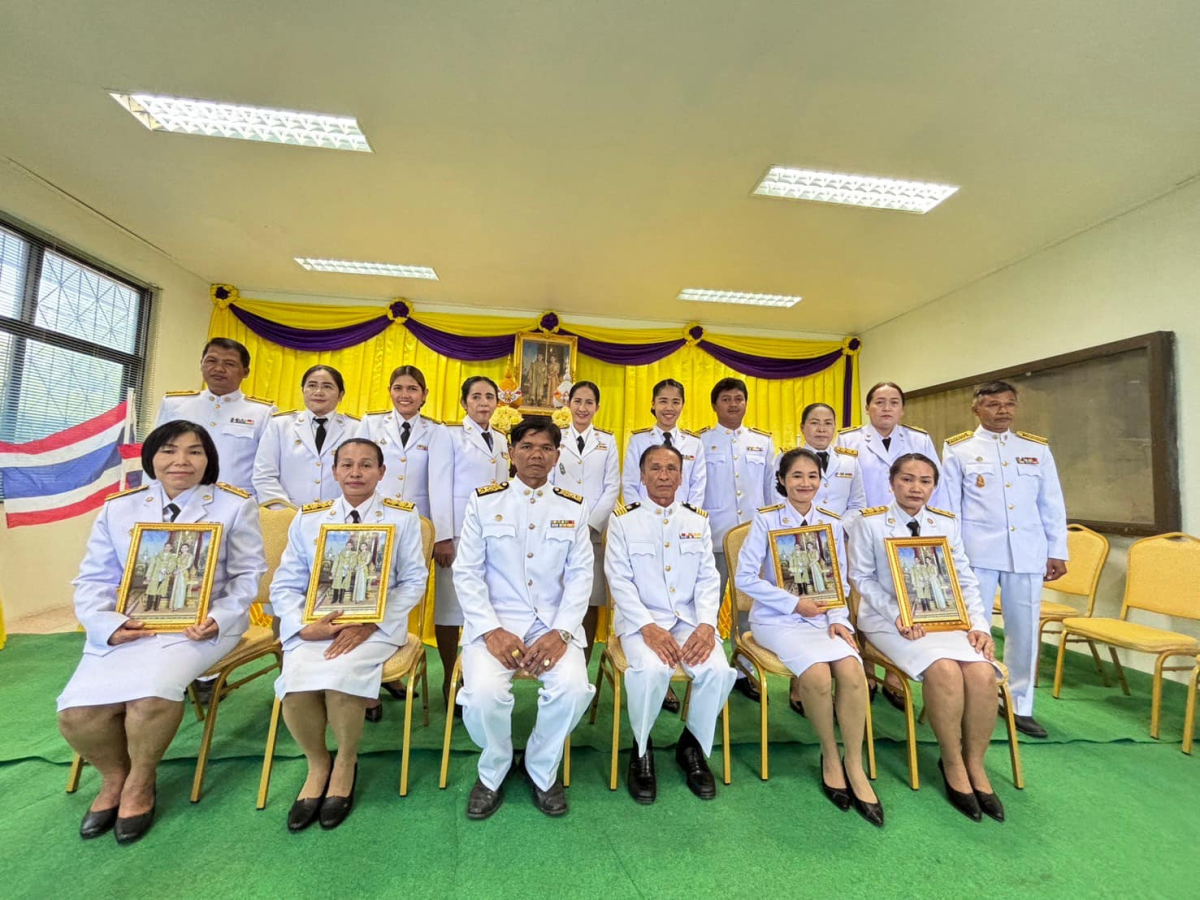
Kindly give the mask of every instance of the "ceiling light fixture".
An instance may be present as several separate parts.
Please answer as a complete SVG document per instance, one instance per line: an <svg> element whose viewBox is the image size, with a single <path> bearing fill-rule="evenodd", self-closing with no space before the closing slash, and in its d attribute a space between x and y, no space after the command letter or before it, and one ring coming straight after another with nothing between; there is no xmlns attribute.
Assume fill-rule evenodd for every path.
<svg viewBox="0 0 1200 900"><path fill-rule="evenodd" d="M141 93L109 92L111 96L149 130L256 141L281 144L367 152L373 152L355 118Z"/></svg>
<svg viewBox="0 0 1200 900"><path fill-rule="evenodd" d="M802 297L795 296L688 288L681 291L676 299L686 301L721 303L784 308L788 308L801 301Z"/></svg>
<svg viewBox="0 0 1200 900"><path fill-rule="evenodd" d="M304 268L313 271L424 279L438 281L438 276L433 268L427 267L385 263L296 257L295 261Z"/></svg>
<svg viewBox="0 0 1200 900"><path fill-rule="evenodd" d="M814 201L881 209L890 209L921 214L928 212L959 190L957 186L774 166L754 190L754 194L779 198Z"/></svg>

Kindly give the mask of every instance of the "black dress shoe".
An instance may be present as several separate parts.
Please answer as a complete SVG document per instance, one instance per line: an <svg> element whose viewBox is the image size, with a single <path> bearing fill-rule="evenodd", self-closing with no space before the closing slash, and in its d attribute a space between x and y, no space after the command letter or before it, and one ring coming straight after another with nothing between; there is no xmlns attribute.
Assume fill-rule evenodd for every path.
<svg viewBox="0 0 1200 900"><path fill-rule="evenodd" d="M642 756L638 756L636 743L631 751L627 779L627 786L630 794L637 803L649 805L656 801L656 774L652 742L647 738L646 750Z"/></svg>
<svg viewBox="0 0 1200 900"><path fill-rule="evenodd" d="M1003 806L996 793L986 793L976 790L974 795L982 812L997 821L1002 822L1005 820L1005 814Z"/></svg>
<svg viewBox="0 0 1200 900"><path fill-rule="evenodd" d="M80 837L86 840L98 837L106 833L113 828L116 823L119 806L104 810L94 811L89 810L82 819L80 830Z"/></svg>
<svg viewBox="0 0 1200 900"><path fill-rule="evenodd" d="M383 683L382 686L395 700L404 701L407 699L407 692L405 686L399 682L390 682L388 683ZM417 699L420 695L418 691L414 689L412 698Z"/></svg>
<svg viewBox="0 0 1200 900"><path fill-rule="evenodd" d="M304 799L297 799L290 808L287 820L287 825L289 832L298 832L307 828L316 821L328 788L330 775L327 779L319 797Z"/></svg>
<svg viewBox="0 0 1200 900"><path fill-rule="evenodd" d="M678 697L674 692L670 687L664 698L662 705L662 709L674 714L678 714L682 706Z"/></svg>
<svg viewBox="0 0 1200 900"><path fill-rule="evenodd" d="M881 689L881 693L890 705L902 712L906 711L906 707L903 693L896 692L884 685Z"/></svg>
<svg viewBox="0 0 1200 900"><path fill-rule="evenodd" d="M201 705L206 706L210 704L212 697L215 680L200 680L198 679L193 681L191 685L197 700Z"/></svg>
<svg viewBox="0 0 1200 900"><path fill-rule="evenodd" d="M1018 731L1031 737L1044 739L1048 737L1048 733L1046 729L1031 716L1026 716L1014 715L1014 722L1015 726Z"/></svg>
<svg viewBox="0 0 1200 900"><path fill-rule="evenodd" d="M849 778L845 773L845 768L843 759L843 770L848 792L854 809L859 815L871 824L881 828L884 824L884 812L880 802L868 802L859 798L855 793Z"/></svg>
<svg viewBox="0 0 1200 900"><path fill-rule="evenodd" d="M789 698L789 705L793 712L804 718L806 716L803 704L801 701L795 699Z"/></svg>
<svg viewBox="0 0 1200 900"><path fill-rule="evenodd" d="M155 797L151 809L147 812L136 816L126 817L117 816L113 829L116 842L121 845L128 845L141 839L150 829L154 820L156 809L156 790Z"/></svg>
<svg viewBox="0 0 1200 900"><path fill-rule="evenodd" d="M486 787L478 778L469 795L467 810L467 819L480 820L488 818L502 805L504 798L504 789L502 784L499 790L494 791Z"/></svg>
<svg viewBox="0 0 1200 900"><path fill-rule="evenodd" d="M563 786L561 780L556 777L554 782L549 789L543 791L530 777L533 803L540 811L548 816L557 817L565 815L568 811L568 807Z"/></svg>
<svg viewBox="0 0 1200 900"><path fill-rule="evenodd" d="M759 689L755 687L749 678L745 677L741 677L735 681L734 690L756 703L761 702L761 695Z"/></svg>
<svg viewBox="0 0 1200 900"><path fill-rule="evenodd" d="M705 800L715 799L716 793L716 782L704 756L702 749L694 735L685 727L677 743L676 761L685 774L688 788L697 796Z"/></svg>
<svg viewBox="0 0 1200 900"><path fill-rule="evenodd" d="M981 821L982 812L974 792L964 793L953 789L946 778L943 762L940 758L937 765L942 774L944 786L948 800L956 809L975 822Z"/></svg>
<svg viewBox="0 0 1200 900"><path fill-rule="evenodd" d="M365 719L367 722L376 723L382 720L384 713L382 703L375 706L367 706L365 709Z"/></svg>
<svg viewBox="0 0 1200 900"><path fill-rule="evenodd" d="M821 774L821 782L822 790L826 797L839 809L843 811L849 810L852 802L850 793L847 788L839 788L830 786L824 779L823 766L823 754L820 758Z"/></svg>
<svg viewBox="0 0 1200 900"><path fill-rule="evenodd" d="M353 808L357 777L357 765L356 763L350 794L343 797L330 796L326 794L320 806L319 819L321 827L327 830L338 827L347 817Z"/></svg>

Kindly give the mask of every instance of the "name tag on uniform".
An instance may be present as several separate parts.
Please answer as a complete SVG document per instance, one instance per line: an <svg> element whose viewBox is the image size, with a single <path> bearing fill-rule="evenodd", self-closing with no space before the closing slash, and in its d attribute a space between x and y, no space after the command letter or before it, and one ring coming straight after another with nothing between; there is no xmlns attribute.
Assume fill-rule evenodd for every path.
<svg viewBox="0 0 1200 900"><path fill-rule="evenodd" d="M684 460L689 461L694 461L695 457L694 455L690 455L684 454L683 456Z"/></svg>
<svg viewBox="0 0 1200 900"><path fill-rule="evenodd" d="M230 423L232 424L255 425L256 423L254 419L241 418L237 417L230 417Z"/></svg>
<svg viewBox="0 0 1200 900"><path fill-rule="evenodd" d="M835 477L842 478L854 478L854 473L838 472Z"/></svg>
<svg viewBox="0 0 1200 900"><path fill-rule="evenodd" d="M679 540L702 540L702 534L700 533L679 533Z"/></svg>
<svg viewBox="0 0 1200 900"><path fill-rule="evenodd" d="M552 520L550 524L550 528L569 528L573 529L577 526L575 520Z"/></svg>
<svg viewBox="0 0 1200 900"><path fill-rule="evenodd" d="M603 443L598 443L597 445L597 449L603 450L607 450L609 446Z"/></svg>
<svg viewBox="0 0 1200 900"><path fill-rule="evenodd" d="M1039 459L1035 457L1018 457L1016 461L1018 464L1027 465L1039 465Z"/></svg>
<svg viewBox="0 0 1200 900"><path fill-rule="evenodd" d="M746 448L748 452L763 452L764 448L761 446L749 446Z"/></svg>
<svg viewBox="0 0 1200 900"><path fill-rule="evenodd" d="M428 451L428 445L421 444L417 444L415 449L421 450Z"/></svg>

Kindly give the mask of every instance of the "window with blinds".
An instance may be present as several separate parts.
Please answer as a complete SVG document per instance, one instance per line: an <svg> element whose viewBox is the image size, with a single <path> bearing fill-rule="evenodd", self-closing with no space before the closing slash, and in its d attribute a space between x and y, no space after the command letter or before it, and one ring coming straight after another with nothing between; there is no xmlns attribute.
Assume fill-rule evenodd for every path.
<svg viewBox="0 0 1200 900"><path fill-rule="evenodd" d="M150 299L149 291L66 250L5 224L0 224L0 442L19 443L43 438L105 412L121 402L130 387L141 394Z"/></svg>

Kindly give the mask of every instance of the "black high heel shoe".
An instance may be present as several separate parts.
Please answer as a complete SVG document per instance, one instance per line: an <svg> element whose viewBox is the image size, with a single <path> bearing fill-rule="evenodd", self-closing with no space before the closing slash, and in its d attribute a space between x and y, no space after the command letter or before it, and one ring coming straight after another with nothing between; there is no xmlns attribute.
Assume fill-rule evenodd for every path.
<svg viewBox="0 0 1200 900"><path fill-rule="evenodd" d="M986 793L975 790L974 795L981 811L990 817L999 822L1005 821L1005 813L1003 805L995 793Z"/></svg>
<svg viewBox="0 0 1200 900"><path fill-rule="evenodd" d="M113 828L116 822L119 806L108 809L95 811L89 810L82 819L80 830L80 838L87 840L101 836Z"/></svg>
<svg viewBox="0 0 1200 900"><path fill-rule="evenodd" d="M287 825L289 832L299 832L309 827L317 818L327 791L332 771L332 767L320 795L314 798L297 799L290 808L287 820Z"/></svg>
<svg viewBox="0 0 1200 900"><path fill-rule="evenodd" d="M350 794L344 797L325 796L321 804L319 816L320 824L323 829L329 830L337 827L346 819L353 807L357 780L357 764L356 762Z"/></svg>
<svg viewBox="0 0 1200 900"><path fill-rule="evenodd" d="M845 771L845 763L842 759L843 770L848 792L855 810L863 818L871 824L881 828L884 824L884 812L880 801L870 802L860 799L855 793L851 781Z"/></svg>
<svg viewBox="0 0 1200 900"><path fill-rule="evenodd" d="M136 816L126 817L117 816L113 829L116 842L120 845L128 845L141 839L150 829L155 818L157 799L157 790L155 786L153 804L148 812Z"/></svg>
<svg viewBox="0 0 1200 900"><path fill-rule="evenodd" d="M846 811L850 809L851 803L851 796L846 788L838 788L832 787L825 782L823 770L823 754L820 761L821 769L821 782L822 790L825 795L836 807L842 811Z"/></svg>
<svg viewBox="0 0 1200 900"><path fill-rule="evenodd" d="M947 798L952 805L963 814L975 822L980 822L982 817L981 808L974 792L966 793L957 791L951 787L946 777L943 761L939 758L938 767L942 774L944 787L946 792Z"/></svg>

